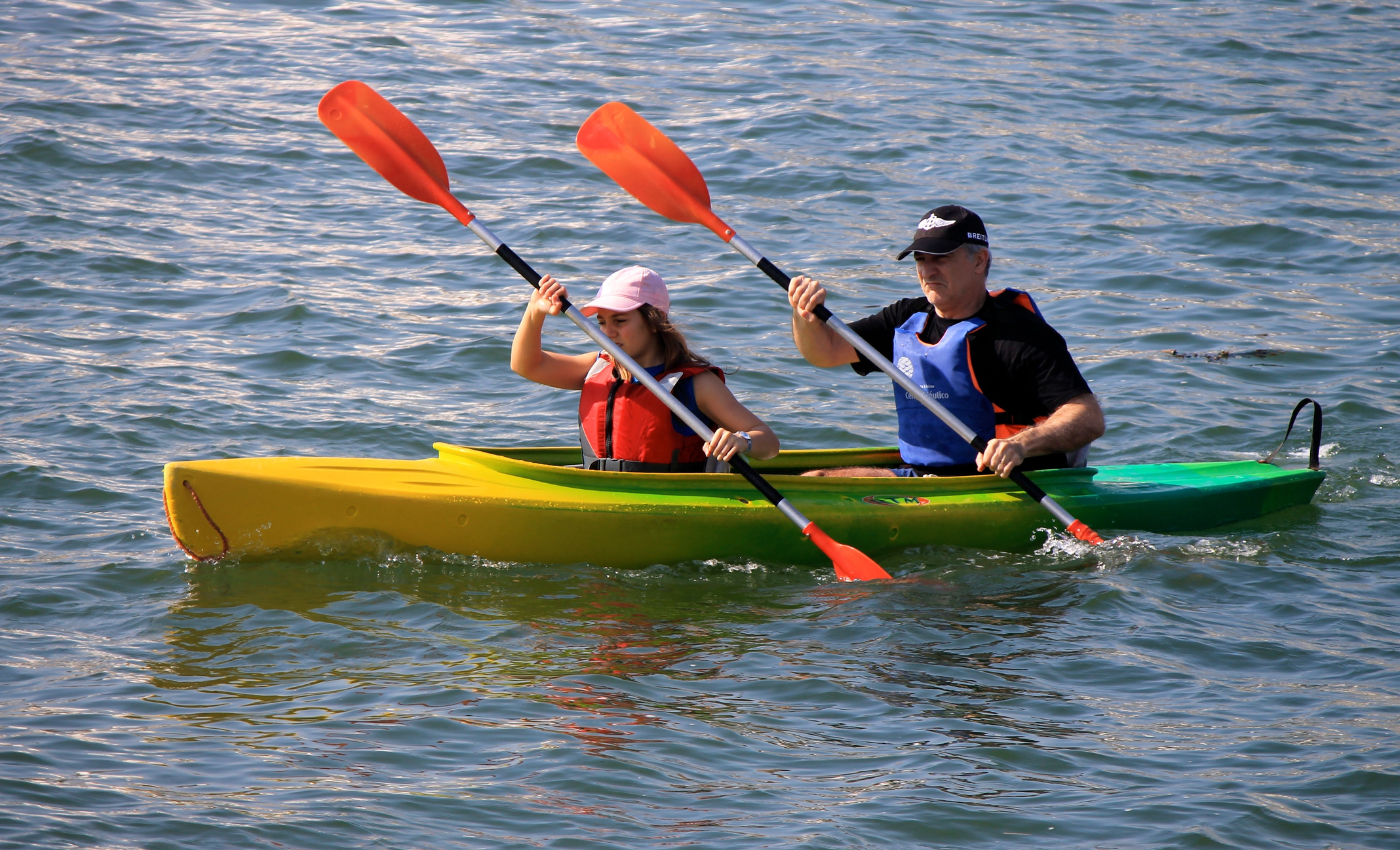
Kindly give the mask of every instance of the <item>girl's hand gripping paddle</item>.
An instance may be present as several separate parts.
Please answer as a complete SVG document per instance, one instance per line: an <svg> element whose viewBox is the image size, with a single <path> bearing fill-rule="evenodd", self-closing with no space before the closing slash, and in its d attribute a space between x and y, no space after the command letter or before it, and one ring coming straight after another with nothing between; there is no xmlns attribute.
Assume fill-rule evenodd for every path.
<svg viewBox="0 0 1400 850"><path fill-rule="evenodd" d="M639 201L667 218L704 225L786 290L791 278L750 245L712 211L708 189L702 174L686 154L671 140L633 110L620 102L610 102L597 109L582 125L577 135L577 146L586 157ZM986 450L986 441L959 420L913 380L896 369L891 363L823 305L812 312L980 453ZM1095 545L1103 542L1101 536L1077 520L1018 469L1008 477L1047 510L1077 538Z"/></svg>
<svg viewBox="0 0 1400 850"><path fill-rule="evenodd" d="M485 226L449 192L446 166L437 150L417 126L369 86L359 81L345 81L328 92L318 105L318 115L328 128L378 173L410 197L444 207L537 289L541 276ZM842 581L891 578L881 566L855 548L835 542L761 477L742 457L736 456L729 464L806 534L833 562L834 571ZM706 441L712 440L714 432L605 335L595 322L591 322L566 299L563 305L566 316L667 405L670 410Z"/></svg>

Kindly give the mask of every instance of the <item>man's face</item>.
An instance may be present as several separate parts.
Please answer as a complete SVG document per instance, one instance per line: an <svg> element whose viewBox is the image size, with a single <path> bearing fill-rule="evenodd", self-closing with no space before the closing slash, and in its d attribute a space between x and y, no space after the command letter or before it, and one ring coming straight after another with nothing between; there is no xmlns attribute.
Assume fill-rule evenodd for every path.
<svg viewBox="0 0 1400 850"><path fill-rule="evenodd" d="M987 253L975 256L960 248L946 255L937 255L915 252L914 257L920 286L925 295L941 314L951 311L960 312L967 306L980 307L981 293L985 291Z"/></svg>

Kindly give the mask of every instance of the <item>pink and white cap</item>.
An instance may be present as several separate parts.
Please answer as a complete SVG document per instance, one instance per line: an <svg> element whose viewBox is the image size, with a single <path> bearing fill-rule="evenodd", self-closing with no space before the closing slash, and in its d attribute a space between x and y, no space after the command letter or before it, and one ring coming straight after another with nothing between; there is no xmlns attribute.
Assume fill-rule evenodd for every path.
<svg viewBox="0 0 1400 850"><path fill-rule="evenodd" d="M606 278L594 299L580 309L584 315L593 316L600 308L618 312L626 312L637 309L645 304L650 304L665 313L669 311L670 300L665 283L655 271L639 266L633 266L618 270Z"/></svg>

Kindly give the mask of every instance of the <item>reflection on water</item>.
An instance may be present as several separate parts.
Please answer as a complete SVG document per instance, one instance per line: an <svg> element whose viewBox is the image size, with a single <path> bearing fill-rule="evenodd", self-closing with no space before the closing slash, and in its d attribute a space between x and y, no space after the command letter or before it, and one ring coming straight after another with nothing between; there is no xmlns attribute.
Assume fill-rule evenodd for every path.
<svg viewBox="0 0 1400 850"><path fill-rule="evenodd" d="M435 552L341 561L199 565L188 572L189 595L174 606L166 622L170 654L152 667L153 683L163 689L200 691L213 698L271 706L311 687L323 698L347 701L363 681L451 690L468 706L482 699L517 697L547 703L577 714L610 718L603 729L574 719L549 724L597 747L620 745L632 734L626 724L654 725L662 715L683 716L750 734L769 734L746 717L780 708L746 693L754 681L784 687L801 682L817 657L829 666L832 652L851 653L844 676L822 665L822 679L852 694L931 716L977 723L976 738L1017 732L1068 735L1072 729L1000 713L997 704L1031 695L1015 668L1042 651L1036 642L1063 612L1075 583L1064 575L1027 573L1025 561L994 553L1002 568L981 563L983 553L946 551L944 572L962 583L920 578L876 585L813 583L808 573L709 563L630 573L586 566L500 565ZM805 624L832 642L784 636L783 621ZM670 690L683 681L705 685L678 701ZM921 639L912 643L889 638L913 628ZM757 656L772 661L757 668L734 662ZM306 712L301 719L322 721L334 711ZM960 560L977 564L974 572L960 571ZM1058 699L1055 693L1038 691L1036 700Z"/></svg>
<svg viewBox="0 0 1400 850"><path fill-rule="evenodd" d="M517 683L585 673L630 676L666 669L684 661L690 648L720 638L728 624L763 620L770 595L753 574L711 570L702 583L618 574L587 567L501 566L453 556L400 555L382 562L370 558L307 564L271 561L249 564L200 565L187 573L191 593L172 610L170 640L184 658L177 665L181 677L235 675L219 671L237 658L237 676L277 676L276 658L261 656L248 636L273 632L341 641L427 639L460 650L459 656L437 673L488 688L494 683ZM289 672L304 671L302 664L288 664Z"/></svg>

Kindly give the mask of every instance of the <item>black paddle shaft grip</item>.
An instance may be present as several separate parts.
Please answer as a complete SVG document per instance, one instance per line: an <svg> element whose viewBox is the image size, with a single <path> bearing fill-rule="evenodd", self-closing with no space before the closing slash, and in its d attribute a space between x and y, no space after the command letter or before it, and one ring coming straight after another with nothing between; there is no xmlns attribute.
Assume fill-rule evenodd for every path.
<svg viewBox="0 0 1400 850"><path fill-rule="evenodd" d="M502 243L496 248L495 253L535 288L538 289L542 276L506 244Z"/></svg>
<svg viewBox="0 0 1400 850"><path fill-rule="evenodd" d="M508 246L503 243L494 252L538 291L542 276ZM568 298L560 298L561 311L567 312L572 305Z"/></svg>
<svg viewBox="0 0 1400 850"><path fill-rule="evenodd" d="M1032 481L1022 472L1014 469L1008 478L1018 485L1038 503L1045 499L1047 494L1036 484Z"/></svg>
<svg viewBox="0 0 1400 850"><path fill-rule="evenodd" d="M746 460L740 455L735 455L729 462L731 469L742 476L772 504L777 505L785 498L772 485L750 466Z"/></svg>
<svg viewBox="0 0 1400 850"><path fill-rule="evenodd" d="M776 283L786 291L788 290L791 282L790 276L785 273L765 257L761 257L755 265ZM822 303L813 312L821 321L825 322L834 314Z"/></svg>

